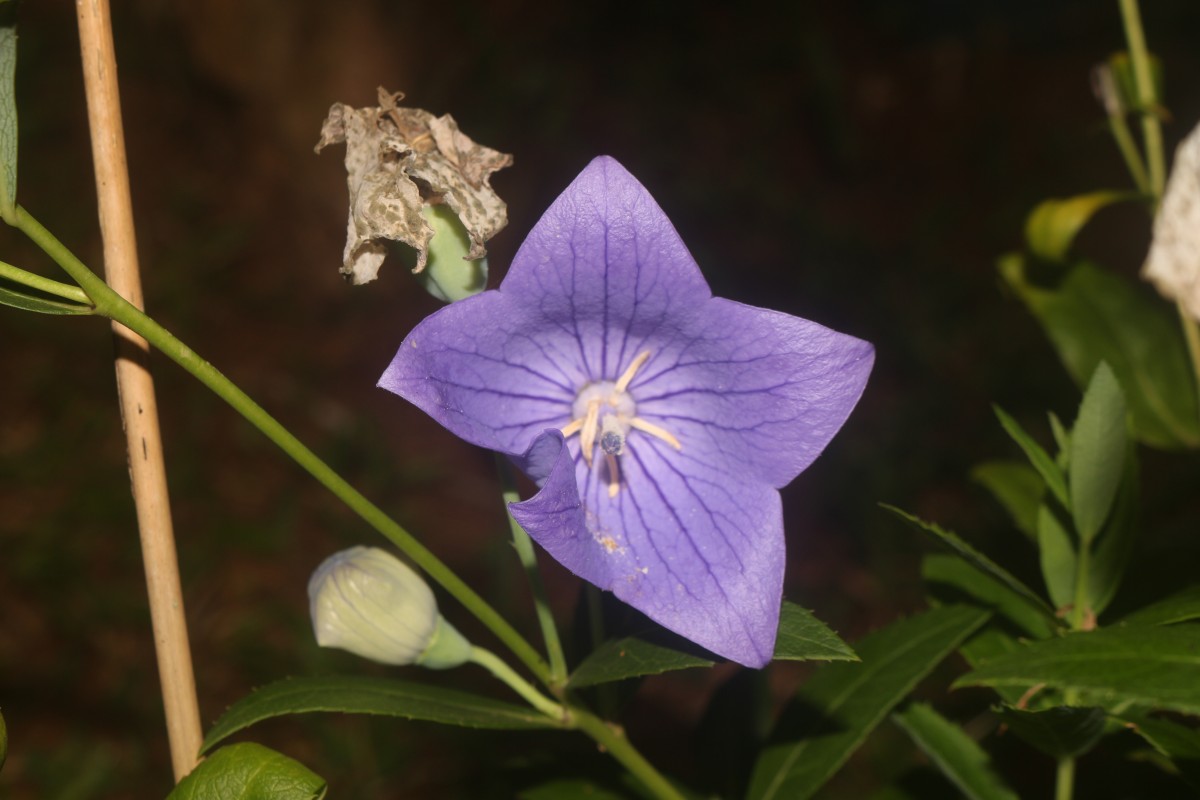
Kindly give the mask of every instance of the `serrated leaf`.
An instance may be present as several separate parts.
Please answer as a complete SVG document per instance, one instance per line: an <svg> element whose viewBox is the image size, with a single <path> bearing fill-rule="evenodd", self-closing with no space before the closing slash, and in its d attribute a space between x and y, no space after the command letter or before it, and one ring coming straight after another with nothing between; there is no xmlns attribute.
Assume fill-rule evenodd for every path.
<svg viewBox="0 0 1200 800"><path fill-rule="evenodd" d="M995 772L989 757L978 744L959 727L948 720L927 704L915 703L903 711L892 715L892 720L905 731L946 777L970 800L1019 800L1017 796Z"/></svg>
<svg viewBox="0 0 1200 800"><path fill-rule="evenodd" d="M1069 533L1055 510L1044 504L1039 508L1038 519L1038 536L1039 560L1044 581L1052 604L1059 609L1072 605L1075 599L1076 565L1077 556Z"/></svg>
<svg viewBox="0 0 1200 800"><path fill-rule="evenodd" d="M1041 608L1000 581L958 556L933 554L925 556L922 562L922 577L926 582L943 584L953 588L976 604L989 608L1011 621L1023 631L1036 638L1045 638L1053 634L1058 627L1048 619Z"/></svg>
<svg viewBox="0 0 1200 800"><path fill-rule="evenodd" d="M1008 460L993 460L976 465L971 472L972 479L984 486L1007 511L1018 529L1032 539L1037 539L1037 510L1045 491L1045 483L1036 470L1021 462Z"/></svg>
<svg viewBox="0 0 1200 800"><path fill-rule="evenodd" d="M241 743L222 748L202 762L173 789L167 800L318 800L326 795L326 782L300 763L277 752L254 743Z"/></svg>
<svg viewBox="0 0 1200 800"><path fill-rule="evenodd" d="M1150 445L1163 448L1200 447L1200 420L1196 387L1175 311L1140 287L1083 261L1075 264L1050 285L1038 285L1030 279L1028 267L1019 255L1002 258L999 271L1045 330L1072 378L1082 387L1102 360L1110 365L1125 393L1136 439Z"/></svg>
<svg viewBox="0 0 1200 800"><path fill-rule="evenodd" d="M1064 260L1076 235L1095 213L1107 206L1124 201L1141 199L1140 195L1130 192L1110 190L1101 190L1062 199L1049 199L1037 205L1027 218L1025 232L1027 243L1031 252L1037 257L1048 261L1059 262Z"/></svg>
<svg viewBox="0 0 1200 800"><path fill-rule="evenodd" d="M1139 481L1138 462L1135 449L1130 445L1125 453L1123 474L1112 509L1098 539L1092 543L1092 553L1088 565L1088 585L1089 601L1092 613L1097 616L1102 613L1116 594L1129 562L1138 529Z"/></svg>
<svg viewBox="0 0 1200 800"><path fill-rule="evenodd" d="M1003 428L1021 448L1034 468L1045 482L1046 486L1064 507L1069 507L1069 499L1065 477L1061 469L1043 448L1003 409L994 405L993 409Z"/></svg>
<svg viewBox="0 0 1200 800"><path fill-rule="evenodd" d="M1121 387L1109 366L1103 360L1097 367L1085 392L1071 437L1069 484L1072 513L1077 533L1083 543L1090 543L1099 532L1113 504L1122 475L1126 449L1126 407Z"/></svg>
<svg viewBox="0 0 1200 800"><path fill-rule="evenodd" d="M0 15L6 18L0 21L0 92L0 218L11 221L14 217L16 204L18 128L14 81L17 58L17 38L15 20L7 17L15 17L15 3L11 3Z"/></svg>
<svg viewBox="0 0 1200 800"><path fill-rule="evenodd" d="M707 652L668 632L656 630L643 635L609 641L594 650L576 669L569 678L568 685L574 689L615 681L683 669L713 666L716 662ZM775 660L855 660L854 651L810 612L790 602L783 602L774 655Z"/></svg>
<svg viewBox="0 0 1200 800"><path fill-rule="evenodd" d="M34 312L59 315L86 315L93 314L95 310L93 306L80 304L68 301L50 299L0 286L0 305L8 306Z"/></svg>
<svg viewBox="0 0 1200 800"><path fill-rule="evenodd" d="M878 724L929 672L990 617L987 611L967 606L943 606L891 625L866 637L855 647L863 663L824 665L802 686L784 714L771 740L755 765L748 797L752 800L800 800L811 796L829 779Z"/></svg>
<svg viewBox="0 0 1200 800"><path fill-rule="evenodd" d="M970 666L975 667L999 655L1020 650L1022 646L1017 639L1001 630L995 624L989 624L970 638L959 648L959 652ZM1024 693L1024 688L998 686L992 688L1004 701L1013 704L1017 704Z"/></svg>
<svg viewBox="0 0 1200 800"><path fill-rule="evenodd" d="M1089 632L1072 633L1060 638L1028 643L1021 651L995 657L956 681L954 687L978 685L1028 687L1039 683L1066 691L1073 690L1087 695L1095 702L1135 702L1163 709L1200 714L1200 625L1181 624L1172 626L1140 627L1111 627Z"/></svg>
<svg viewBox="0 0 1200 800"><path fill-rule="evenodd" d="M1090 750L1104 733L1107 716L1103 709L1079 707L1057 707L1034 711L1007 706L993 709L999 718L1015 735L1044 753L1056 759L1073 758Z"/></svg>
<svg viewBox="0 0 1200 800"><path fill-rule="evenodd" d="M952 532L943 529L934 523L925 521L898 508L887 504L880 505L895 514L917 529L931 534L950 549L1024 598L1034 607L1040 609L1044 616L1058 624L1054 612L1038 594L1034 592L1010 573L974 548Z"/></svg>
<svg viewBox="0 0 1200 800"><path fill-rule="evenodd" d="M554 721L532 709L463 692L419 683L355 676L322 676L285 679L260 688L231 706L210 729L201 749L206 751L228 736L265 719L286 715L319 712L357 713L398 717L475 728L510 730L535 729L557 727Z"/></svg>
<svg viewBox="0 0 1200 800"><path fill-rule="evenodd" d="M1131 613L1121 620L1121 625L1129 626L1167 625L1196 619L1200 619L1200 583Z"/></svg>

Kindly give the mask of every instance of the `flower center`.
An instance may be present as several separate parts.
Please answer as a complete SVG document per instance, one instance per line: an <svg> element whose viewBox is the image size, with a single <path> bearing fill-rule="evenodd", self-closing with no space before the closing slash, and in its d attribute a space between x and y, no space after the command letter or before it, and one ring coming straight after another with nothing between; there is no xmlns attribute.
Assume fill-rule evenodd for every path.
<svg viewBox="0 0 1200 800"><path fill-rule="evenodd" d="M636 429L665 441L677 450L683 449L681 443L669 432L636 416L636 404L627 391L629 384L651 355L650 351L642 351L616 381L605 380L588 383L579 392L572 406L572 420L561 430L565 437L579 433L582 456L590 469L593 465L594 448L599 445L608 467L609 497L615 497L619 490L620 474L617 458L625 452L626 441L631 429Z"/></svg>

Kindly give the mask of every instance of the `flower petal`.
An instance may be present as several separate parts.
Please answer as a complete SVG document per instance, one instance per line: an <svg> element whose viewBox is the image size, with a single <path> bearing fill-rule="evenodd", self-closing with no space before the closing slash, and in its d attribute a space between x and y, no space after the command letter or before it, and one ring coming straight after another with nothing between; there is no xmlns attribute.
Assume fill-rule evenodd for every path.
<svg viewBox="0 0 1200 800"><path fill-rule="evenodd" d="M797 317L714 297L696 312L690 325L671 341L659 340L661 357L648 363L629 388L639 416L675 434L687 453L731 473L756 477L777 488L788 484L819 455L846 420L862 394L874 361L871 344Z"/></svg>
<svg viewBox="0 0 1200 800"><path fill-rule="evenodd" d="M523 452L535 436L546 428L566 426L577 387L585 381L577 349L565 349L561 337L546 329L546 319L498 292L490 291L449 305L427 318L408 335L378 384L410 401L458 436L485 448L508 452Z"/></svg>
<svg viewBox="0 0 1200 800"><path fill-rule="evenodd" d="M666 627L724 657L752 667L763 667L772 657L779 614L785 558L779 492L759 482L746 482L656 441L641 441L620 459L624 482L615 497L609 497L607 475L576 460L558 431L546 431L519 462L542 487L531 499L509 506L513 514L531 536L567 568L639 610Z"/></svg>
<svg viewBox="0 0 1200 800"><path fill-rule="evenodd" d="M517 302L535 307L562 339L572 341L591 380L614 380L652 337L664 335L691 317L698 305L711 298L711 292L695 262L664 212L640 183L613 158L595 158L546 211L521 246L499 291Z"/></svg>

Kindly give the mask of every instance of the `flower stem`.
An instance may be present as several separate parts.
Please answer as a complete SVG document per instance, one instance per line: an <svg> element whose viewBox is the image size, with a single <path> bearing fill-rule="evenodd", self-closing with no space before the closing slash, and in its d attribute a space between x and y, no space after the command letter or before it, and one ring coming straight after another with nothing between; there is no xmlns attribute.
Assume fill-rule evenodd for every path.
<svg viewBox="0 0 1200 800"><path fill-rule="evenodd" d="M226 377L154 320L115 293L23 208L18 205L15 225L57 262L85 291L99 314L120 323L142 336L225 401L370 525L390 540L487 627L540 679L547 680L548 666L535 649L502 617L447 566L408 532L353 487Z"/></svg>
<svg viewBox="0 0 1200 800"><path fill-rule="evenodd" d="M1147 195L1151 194L1149 180L1142 158L1122 111L1109 115L1110 131L1134 182L1140 192Z"/></svg>
<svg viewBox="0 0 1200 800"><path fill-rule="evenodd" d="M505 457L497 453L496 461L505 507L514 546L527 576L534 602L538 621L541 629L549 661L548 683L552 689L557 691L565 683L567 674L565 658L559 635L547 597L532 541L527 533L508 510L508 504L520 501L512 469Z"/></svg>
<svg viewBox="0 0 1200 800"><path fill-rule="evenodd" d="M572 707L571 711L575 726L589 735L605 750L619 762L657 797L666 800L684 800L684 795L648 762L631 744L620 727L612 725L589 712Z"/></svg>
<svg viewBox="0 0 1200 800"><path fill-rule="evenodd" d="M567 709L563 706L546 697L514 671L509 665L488 650L472 645L469 660L486 669L495 677L506 684L536 709L546 715L560 722L565 722L570 718Z"/></svg>
<svg viewBox="0 0 1200 800"><path fill-rule="evenodd" d="M41 276L6 263L0 261L0 277L29 287L42 292L84 305L91 305L91 301L83 290L78 287L45 278Z"/></svg>

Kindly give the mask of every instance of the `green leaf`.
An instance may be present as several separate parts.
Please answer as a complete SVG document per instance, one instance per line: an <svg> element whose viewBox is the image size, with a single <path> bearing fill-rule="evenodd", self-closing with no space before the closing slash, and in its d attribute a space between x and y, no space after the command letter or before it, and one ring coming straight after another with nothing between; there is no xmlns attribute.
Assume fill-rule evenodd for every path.
<svg viewBox="0 0 1200 800"><path fill-rule="evenodd" d="M1034 711L1016 708L1012 706L1003 706L993 709L999 718L1015 735L1044 753L1056 759L1073 758L1090 750L1104 733L1107 716L1103 708L1057 707Z"/></svg>
<svg viewBox="0 0 1200 800"><path fill-rule="evenodd" d="M1081 386L1088 381L1101 361L1108 362L1125 392L1135 438L1151 446L1167 448L1200 447L1200 412L1188 355L1175 311L1144 287L1132 285L1124 279L1085 262L1076 263L1051 285L1038 285L1030 278L1030 268L1019 255L1002 258L999 267L1002 275L1041 324L1073 379Z"/></svg>
<svg viewBox="0 0 1200 800"><path fill-rule="evenodd" d="M1017 639L1001 630L997 625L989 624L965 642L958 650L970 666L975 667L999 655L1020 650L1022 646ZM1015 704L1019 702L1025 690L1020 687L997 686L992 688L1006 703Z"/></svg>
<svg viewBox="0 0 1200 800"><path fill-rule="evenodd" d="M558 779L521 791L518 795L518 800L628 800L628 795L616 793L599 785L592 781L584 779Z"/></svg>
<svg viewBox="0 0 1200 800"><path fill-rule="evenodd" d="M1083 543L1090 544L1103 525L1112 506L1123 471L1126 449L1126 408L1121 388L1110 367L1103 360L1097 367L1085 392L1071 437L1069 484L1071 500L1070 506L1078 535Z"/></svg>
<svg viewBox="0 0 1200 800"><path fill-rule="evenodd" d="M1048 638L1059 628L1045 614L1041 607L995 578L958 556L938 554L926 555L922 562L922 577L926 582L943 584L953 588L976 604L989 608L1008 619L1026 633L1036 638Z"/></svg>
<svg viewBox="0 0 1200 800"><path fill-rule="evenodd" d="M202 762L173 789L167 800L312 800L324 797L326 792L326 782L300 763L279 753L254 743L241 743L222 748Z"/></svg>
<svg viewBox="0 0 1200 800"><path fill-rule="evenodd" d="M46 298L0 286L0 304L25 310L41 313L61 315L85 315L94 314L94 306Z"/></svg>
<svg viewBox="0 0 1200 800"><path fill-rule="evenodd" d="M864 638L856 647L862 662L824 665L802 686L784 714L769 744L755 765L748 797L752 800L800 799L810 797L829 779L878 724L929 672L987 620L989 612L968 606L943 606L891 625Z"/></svg>
<svg viewBox="0 0 1200 800"><path fill-rule="evenodd" d="M1143 715L1124 715L1120 717L1129 724L1132 730L1144 739L1160 753L1169 758L1179 770L1183 778L1195 788L1200 788L1200 731L1171 720Z"/></svg>
<svg viewBox="0 0 1200 800"><path fill-rule="evenodd" d="M630 678L696 667L709 667L717 663L705 651L668 632L656 630L643 635L608 641L592 652L576 669L569 678L568 685L574 689ZM856 660L853 650L810 612L790 602L783 602L774 657L778 660Z"/></svg>
<svg viewBox="0 0 1200 800"><path fill-rule="evenodd" d="M1047 618L1058 624L1054 612L1039 595L1031 590L1009 572L975 549L952 532L944 530L934 523L924 521L896 507L885 504L880 505L895 514L915 528L933 535L946 546L975 566L993 577L1024 598L1034 607L1039 608Z"/></svg>
<svg viewBox="0 0 1200 800"><path fill-rule="evenodd" d="M1189 713L1200 713L1200 624L1181 624L1170 626L1142 627L1112 627L1090 632L1072 633L1060 638L1030 643L1020 651L995 657L956 681L954 687L975 685L1028 687L1041 682L1051 687L1085 693L1095 702L1132 702Z"/></svg>
<svg viewBox="0 0 1200 800"><path fill-rule="evenodd" d="M1092 613L1098 616L1109 604L1117 592L1129 561L1129 557L1136 539L1140 482L1137 457L1134 447L1129 446L1124 457L1124 471L1113 507L1097 541L1093 542L1091 557L1088 564L1088 584L1089 602Z"/></svg>
<svg viewBox="0 0 1200 800"><path fill-rule="evenodd" d="M1056 462L1060 468L1065 471L1069 468L1070 438L1069 433L1057 415L1052 411L1048 413L1048 418L1052 433L1059 451L1059 454Z"/></svg>
<svg viewBox="0 0 1200 800"><path fill-rule="evenodd" d="M1048 261L1059 262L1064 261L1076 235L1095 213L1107 206L1124 201L1141 199L1140 195L1131 192L1108 190L1102 190L1063 199L1049 199L1039 204L1030 214L1026 222L1025 235L1030 250L1037 257Z"/></svg>
<svg viewBox="0 0 1200 800"><path fill-rule="evenodd" d="M1196 619L1200 619L1200 584L1196 584L1157 602L1142 608L1130 614L1120 621L1123 626L1143 626L1172 624Z"/></svg>
<svg viewBox="0 0 1200 800"><path fill-rule="evenodd" d="M1040 445L1029 436L1014 419L998 406L992 406L1002 426L1009 435L1022 449L1036 471L1040 474L1046 485L1064 507L1069 507L1069 502L1066 481L1062 471L1055 462Z"/></svg>
<svg viewBox="0 0 1200 800"><path fill-rule="evenodd" d="M900 713L893 714L892 720L906 732L950 781L970 800L1018 800L1018 795L1010 789L995 772L989 757L981 747L959 727L948 720L927 704L915 703Z"/></svg>
<svg viewBox="0 0 1200 800"><path fill-rule="evenodd" d="M1037 510L1045 491L1045 482L1035 470L1021 462L1008 460L994 460L979 464L970 471L972 479L984 486L1008 512L1017 528L1032 539L1037 539Z"/></svg>
<svg viewBox="0 0 1200 800"><path fill-rule="evenodd" d="M16 203L18 126L14 83L17 57L17 40L15 20L15 3L11 3L0 12L0 40L0 219L14 220Z"/></svg>
<svg viewBox="0 0 1200 800"><path fill-rule="evenodd" d="M1070 534L1060 519L1057 512L1044 503L1039 509L1038 520L1038 540L1040 564L1047 591L1054 606L1059 609L1067 607L1074 603L1075 598L1076 564L1076 554Z"/></svg>
<svg viewBox="0 0 1200 800"><path fill-rule="evenodd" d="M285 679L260 688L231 706L209 731L202 746L204 752L233 733L265 719L286 715L316 712L357 713L390 716L475 728L520 730L557 727L554 721L532 709L458 691L419 683L355 676L325 676Z"/></svg>

